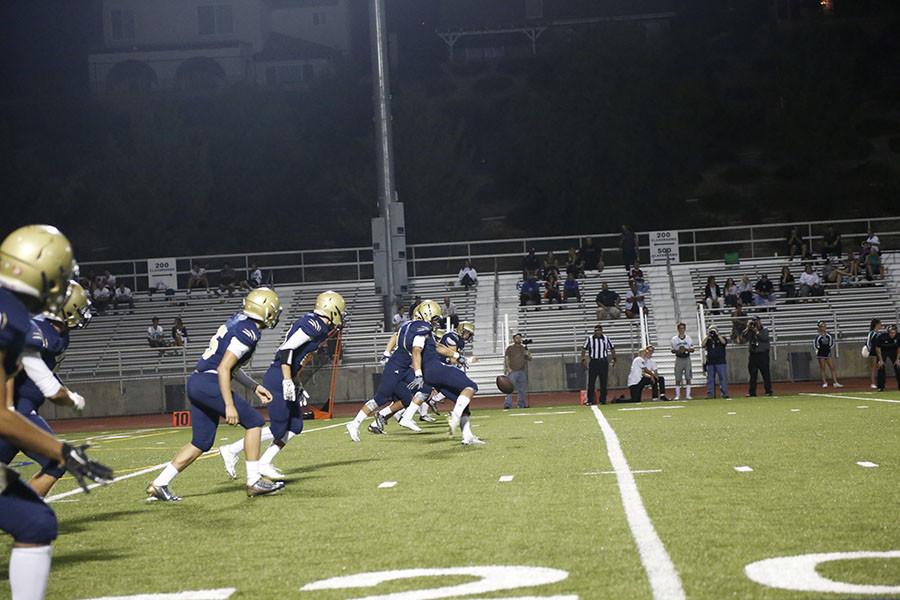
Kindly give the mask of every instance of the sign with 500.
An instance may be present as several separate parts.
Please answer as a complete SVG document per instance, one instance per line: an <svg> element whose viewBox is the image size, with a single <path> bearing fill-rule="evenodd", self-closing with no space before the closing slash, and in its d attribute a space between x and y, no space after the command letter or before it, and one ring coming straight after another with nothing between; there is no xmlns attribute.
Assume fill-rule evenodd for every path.
<svg viewBox="0 0 900 600"><path fill-rule="evenodd" d="M679 262L678 232L674 230L669 231L654 231L649 233L650 264L654 265L659 264L665 264L668 256L674 264Z"/></svg>

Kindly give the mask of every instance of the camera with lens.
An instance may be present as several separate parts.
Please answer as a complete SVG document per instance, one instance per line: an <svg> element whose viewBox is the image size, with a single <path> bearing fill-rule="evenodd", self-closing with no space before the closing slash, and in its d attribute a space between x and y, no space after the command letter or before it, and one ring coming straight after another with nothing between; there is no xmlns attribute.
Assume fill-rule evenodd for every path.
<svg viewBox="0 0 900 600"><path fill-rule="evenodd" d="M527 346L532 343L533 343L533 340L529 338L526 338L522 340L522 344L525 346Z"/></svg>

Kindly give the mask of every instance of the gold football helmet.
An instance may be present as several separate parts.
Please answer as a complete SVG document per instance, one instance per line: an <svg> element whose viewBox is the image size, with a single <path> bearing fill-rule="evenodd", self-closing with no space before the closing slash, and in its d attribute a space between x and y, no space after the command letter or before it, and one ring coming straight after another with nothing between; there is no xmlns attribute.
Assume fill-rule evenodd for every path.
<svg viewBox="0 0 900 600"><path fill-rule="evenodd" d="M47 225L29 225L18 229L9 234L0 245L0 286L36 299L39 305L39 310L57 313L65 301L69 282L77 273L77 267L70 242L57 228Z"/></svg>
<svg viewBox="0 0 900 600"><path fill-rule="evenodd" d="M317 296L314 311L315 314L328 318L333 326L338 327L342 326L346 304L344 299L339 293L332 291L325 291Z"/></svg>
<svg viewBox="0 0 900 600"><path fill-rule="evenodd" d="M91 303L88 294L78 282L70 280L67 296L63 305L59 311L54 313L48 311L44 313L48 319L65 324L69 329L82 328L86 327L92 317L91 308Z"/></svg>
<svg viewBox="0 0 900 600"><path fill-rule="evenodd" d="M463 340L468 341L474 338L475 332L475 328L474 323L468 321L464 321L459 323L457 327L457 333L461 336Z"/></svg>
<svg viewBox="0 0 900 600"><path fill-rule="evenodd" d="M418 304L413 312L413 319L424 321L432 325L432 327L439 328L441 324L440 320L442 316L442 310L440 305L436 302L432 300L425 300Z"/></svg>
<svg viewBox="0 0 900 600"><path fill-rule="evenodd" d="M264 327L272 329L277 326L282 312L280 300L274 290L266 287L260 287L249 292L243 301L242 312L246 315L263 323Z"/></svg>

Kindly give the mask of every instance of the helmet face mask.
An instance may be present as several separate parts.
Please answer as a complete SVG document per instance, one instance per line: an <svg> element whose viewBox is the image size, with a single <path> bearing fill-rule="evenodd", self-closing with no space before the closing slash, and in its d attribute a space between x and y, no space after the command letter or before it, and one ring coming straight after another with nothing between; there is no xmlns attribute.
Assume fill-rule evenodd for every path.
<svg viewBox="0 0 900 600"><path fill-rule="evenodd" d="M314 311L312 312L328 319L333 327L339 328L343 326L346 306L345 300L339 293L329 290L317 295Z"/></svg>
<svg viewBox="0 0 900 600"><path fill-rule="evenodd" d="M475 328L473 322L464 321L459 324L457 328L457 333L467 342L471 341L474 337L475 333Z"/></svg>
<svg viewBox="0 0 900 600"><path fill-rule="evenodd" d="M0 245L0 286L36 300L39 310L57 314L67 299L68 287L69 282L78 272L71 245L66 237L55 227L47 225L29 225L18 229L9 234Z"/></svg>
<svg viewBox="0 0 900 600"><path fill-rule="evenodd" d="M88 325L92 316L91 310L92 305L86 292L82 286L76 281L70 281L68 286L66 295L64 300L61 304L59 310L54 312L48 310L43 313L46 318L55 322L64 324L70 329L83 328Z"/></svg>
<svg viewBox="0 0 900 600"><path fill-rule="evenodd" d="M271 288L261 287L253 290L244 298L242 309L243 314L260 322L266 328L272 329L278 325L282 311L281 303L276 293Z"/></svg>

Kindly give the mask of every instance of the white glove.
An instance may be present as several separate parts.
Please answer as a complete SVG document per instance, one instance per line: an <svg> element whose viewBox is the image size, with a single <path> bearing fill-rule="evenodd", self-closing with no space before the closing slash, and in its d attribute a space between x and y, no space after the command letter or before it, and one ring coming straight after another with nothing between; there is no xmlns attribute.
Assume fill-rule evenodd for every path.
<svg viewBox="0 0 900 600"><path fill-rule="evenodd" d="M297 400L300 406L307 406L310 397L308 393L305 389L301 382L296 384Z"/></svg>
<svg viewBox="0 0 900 600"><path fill-rule="evenodd" d="M77 411L83 411L85 407L85 401L84 397L77 393L69 390L68 395L71 400L73 404L73 408Z"/></svg>
<svg viewBox="0 0 900 600"><path fill-rule="evenodd" d="M290 402L296 401L296 391L295 386L293 381L289 379L285 380L282 380L282 390L285 401Z"/></svg>
<svg viewBox="0 0 900 600"><path fill-rule="evenodd" d="M381 365L385 365L388 361L391 355L390 353L384 352L381 359L379 361Z"/></svg>

